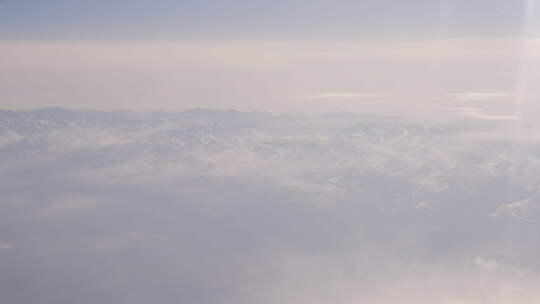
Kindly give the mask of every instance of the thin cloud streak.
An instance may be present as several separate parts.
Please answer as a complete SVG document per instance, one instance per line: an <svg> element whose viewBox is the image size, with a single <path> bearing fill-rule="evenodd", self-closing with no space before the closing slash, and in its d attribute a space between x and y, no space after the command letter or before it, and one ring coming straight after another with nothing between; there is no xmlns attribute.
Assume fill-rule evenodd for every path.
<svg viewBox="0 0 540 304"><path fill-rule="evenodd" d="M464 118L478 119L485 120L519 120L522 118L516 115L491 115L487 113L485 109L478 107L458 107L457 110L460 116Z"/></svg>
<svg viewBox="0 0 540 304"><path fill-rule="evenodd" d="M452 94L454 97L456 101L477 101L492 100L505 98L509 98L514 96L515 95L511 93L501 92L462 92L464 93L460 93Z"/></svg>
<svg viewBox="0 0 540 304"><path fill-rule="evenodd" d="M13 248L13 244L5 242L0 242L0 249L9 249Z"/></svg>
<svg viewBox="0 0 540 304"><path fill-rule="evenodd" d="M323 93L319 94L309 95L303 96L299 96L296 98L303 99L377 99L384 98L385 95L381 94L373 94L353 93Z"/></svg>

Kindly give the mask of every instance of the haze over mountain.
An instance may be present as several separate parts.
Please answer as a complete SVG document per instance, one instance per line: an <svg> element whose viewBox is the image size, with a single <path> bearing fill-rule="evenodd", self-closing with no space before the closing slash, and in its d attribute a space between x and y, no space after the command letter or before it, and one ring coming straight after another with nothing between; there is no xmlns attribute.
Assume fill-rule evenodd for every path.
<svg viewBox="0 0 540 304"><path fill-rule="evenodd" d="M387 116L359 115L342 113L317 116L273 115L267 113L195 109L179 112L79 111L57 108L23 111L0 111L0 292L5 303L333 303L534 303L539 301L540 207L540 148L535 131L515 120L464 119L450 123L430 123Z"/></svg>
<svg viewBox="0 0 540 304"><path fill-rule="evenodd" d="M23 0L0 0L0 304L507 304L540 304L540 265L540 0L159 0Z"/></svg>

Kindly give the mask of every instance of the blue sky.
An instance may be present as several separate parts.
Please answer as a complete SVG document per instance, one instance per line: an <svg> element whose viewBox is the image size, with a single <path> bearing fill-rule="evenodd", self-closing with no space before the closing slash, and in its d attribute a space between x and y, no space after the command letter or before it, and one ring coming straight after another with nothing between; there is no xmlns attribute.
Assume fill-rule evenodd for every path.
<svg viewBox="0 0 540 304"><path fill-rule="evenodd" d="M279 1L257 0L233 0L225 1L191 0L180 1L120 0L69 1L65 0L8 0L0 5L0 40L62 40L190 40L334 40L359 41L369 39L408 39L442 37L509 36L520 35L526 1L518 0L367 0L359 1L299 0Z"/></svg>

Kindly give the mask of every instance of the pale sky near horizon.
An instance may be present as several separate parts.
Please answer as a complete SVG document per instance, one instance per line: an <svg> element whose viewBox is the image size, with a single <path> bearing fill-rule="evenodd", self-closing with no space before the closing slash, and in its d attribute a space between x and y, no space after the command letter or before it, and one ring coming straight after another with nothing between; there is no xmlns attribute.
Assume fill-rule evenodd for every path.
<svg viewBox="0 0 540 304"><path fill-rule="evenodd" d="M532 99L533 65L537 41L537 1L463 0L419 1L378 0L350 1L200 1L154 1L142 0L120 1L25 1L9 0L0 4L0 109L21 109L58 106L74 108L123 109L166 109L179 110L193 107L303 113L355 112L427 117L472 117L490 119L516 119L524 109L517 99Z"/></svg>

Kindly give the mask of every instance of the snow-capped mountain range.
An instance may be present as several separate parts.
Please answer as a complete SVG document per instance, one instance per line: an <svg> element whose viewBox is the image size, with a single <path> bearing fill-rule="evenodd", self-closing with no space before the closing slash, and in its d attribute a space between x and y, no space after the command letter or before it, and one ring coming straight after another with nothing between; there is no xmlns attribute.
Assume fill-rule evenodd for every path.
<svg viewBox="0 0 540 304"><path fill-rule="evenodd" d="M534 131L516 122L465 120L442 124L413 121L392 117L340 113L320 116L276 115L259 112L221 111L197 109L174 112L83 111L55 108L26 111L0 111L0 212L0 254L8 255L9 265L0 260L1 267L33 278L37 289L58 287L64 274L79 270L88 273L81 282L72 282L75 289L81 284L96 284L96 290L104 291L107 285L140 286L132 277L120 275L103 265L118 262L123 272L132 263L138 263L138 252L163 261L153 266L141 266L152 279L164 274L173 282L188 282L193 276L208 279L217 286L203 286L190 280L191 288L171 283L169 292L180 298L182 293L203 292L208 288L220 288L224 273L239 272L231 278L243 282L251 273L244 265L268 264L277 253L294 252L301 256L334 257L370 251L383 252L388 259L408 263L421 257L436 264L466 265L482 271L538 270L540 215L540 148ZM76 252L82 259L68 266L62 263ZM209 303L221 293L202 296L201 303ZM60 272L48 267L69 267ZM105 273L112 281L99 281ZM227 295L238 302L239 295ZM52 277L48 284L43 283L46 277ZM362 262L360 268L371 269Z"/></svg>

